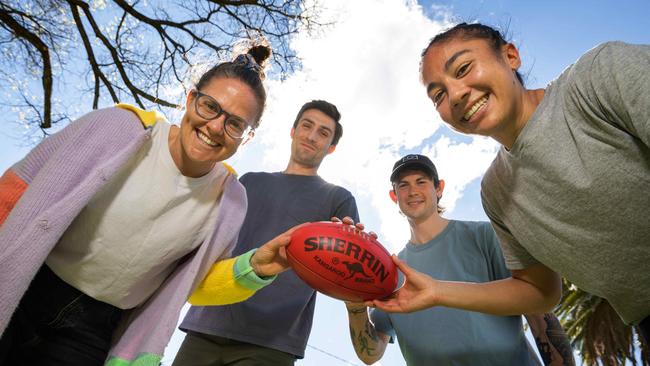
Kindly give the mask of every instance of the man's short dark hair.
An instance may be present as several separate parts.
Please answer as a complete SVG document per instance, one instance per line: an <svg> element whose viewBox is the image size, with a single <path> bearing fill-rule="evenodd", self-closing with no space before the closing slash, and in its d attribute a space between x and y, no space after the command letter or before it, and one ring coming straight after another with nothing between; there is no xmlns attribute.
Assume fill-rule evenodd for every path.
<svg viewBox="0 0 650 366"><path fill-rule="evenodd" d="M340 121L341 115L336 106L333 104L323 100L313 100L308 102L303 105L298 113L293 125L294 130L296 128L299 121L305 111L311 109L315 109L320 111L334 120L335 124L335 128L334 135L332 141L330 145L337 145L343 133L343 128L339 121Z"/></svg>

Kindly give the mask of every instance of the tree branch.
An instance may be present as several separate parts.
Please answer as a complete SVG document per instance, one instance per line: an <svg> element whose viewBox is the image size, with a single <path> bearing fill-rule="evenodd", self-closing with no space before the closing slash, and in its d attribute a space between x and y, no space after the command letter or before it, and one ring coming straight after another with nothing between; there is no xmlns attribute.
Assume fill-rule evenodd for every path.
<svg viewBox="0 0 650 366"><path fill-rule="evenodd" d="M150 101L167 107L176 108L181 107L178 105L155 97L136 87L131 81L125 70L122 62L118 55L116 50L111 43L98 26L90 11L88 4L78 0L67 0L71 5L75 5L81 8L84 13L94 32L109 52L120 75L123 81L134 97L135 100L141 108L146 108L140 99L140 96Z"/></svg>
<svg viewBox="0 0 650 366"><path fill-rule="evenodd" d="M119 99L114 90L110 82L102 71L97 63L92 46L86 32L76 6L70 5L72 14L86 52L88 61L94 75L94 86L93 109L97 109L100 95L100 79L108 90L112 98L115 103L119 102Z"/></svg>
<svg viewBox="0 0 650 366"><path fill-rule="evenodd" d="M6 99L18 101L13 105L0 101L0 108L11 108L23 125L37 125L43 130L67 118L58 118L73 110L75 114L85 112L89 107L98 108L105 102L129 101L143 108L150 108L152 104L163 107L178 108L177 104L171 103L165 93L180 93L175 87L178 83L185 92L190 84L189 75L203 63L212 65L227 56L232 51L242 51L235 46L241 40L262 34L274 50L271 60L283 78L299 61L287 43L291 35L319 24L314 17L316 5L305 8L302 0L148 0L146 6L142 0L111 0L96 8L90 0L0 0L0 92L11 96ZM79 90L92 94L87 103L70 103L71 96L79 94ZM80 87L77 81L80 76L87 81ZM56 97L55 90L61 89L61 98ZM43 100L39 97L42 84ZM36 93L31 90L37 82Z"/></svg>
<svg viewBox="0 0 650 366"><path fill-rule="evenodd" d="M43 111L40 126L43 129L51 127L51 107L52 85L52 71L48 46L37 36L24 27L15 20L3 8L0 12L0 20L3 23L13 31L15 35L28 41L33 47L37 49L41 56L42 62L42 74L43 96Z"/></svg>

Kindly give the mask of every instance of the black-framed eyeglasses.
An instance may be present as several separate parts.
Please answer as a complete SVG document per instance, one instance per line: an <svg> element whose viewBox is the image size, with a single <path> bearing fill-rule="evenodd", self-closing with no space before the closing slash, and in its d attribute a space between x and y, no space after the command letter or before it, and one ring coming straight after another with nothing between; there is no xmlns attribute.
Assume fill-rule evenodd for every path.
<svg viewBox="0 0 650 366"><path fill-rule="evenodd" d="M194 105L197 114L202 118L208 120L212 120L217 118L223 114L225 116L224 127L225 132L233 139L241 139L246 136L254 133L254 128L241 118L226 112L214 98L197 90L193 90L196 96Z"/></svg>

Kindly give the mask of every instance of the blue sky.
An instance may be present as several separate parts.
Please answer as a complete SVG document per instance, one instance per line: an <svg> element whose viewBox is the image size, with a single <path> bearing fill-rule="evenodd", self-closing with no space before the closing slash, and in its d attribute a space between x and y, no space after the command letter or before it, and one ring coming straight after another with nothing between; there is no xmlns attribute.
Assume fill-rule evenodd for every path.
<svg viewBox="0 0 650 366"><path fill-rule="evenodd" d="M437 164L441 177L448 182L442 203L447 209L448 219L485 220L479 197L480 178L495 154L497 145L489 139L461 136L443 125L418 81L419 54L429 38L451 22L478 21L508 29L509 38L519 47L528 86L534 88L543 87L587 50L604 41L613 40L650 44L647 16L650 12L650 1L431 1L365 0L324 0L328 9L322 16L337 20L335 25L317 35L298 35L291 43L304 62L304 68L282 81L268 80L269 102L261 127L255 139L229 161L242 174L248 171L276 171L285 168L289 152L289 131L296 112L305 101L314 98L328 99L338 105L343 117L344 135L335 153L327 157L319 172L325 179L347 187L357 198L361 217L367 227L379 233L381 242L392 251L399 251L408 238L408 227L387 195L389 169L400 155L411 152L425 153ZM324 296L319 296L312 334L306 356L298 365L360 365L350 344L345 310L342 303ZM29 150L17 125L6 123L0 134L0 169L5 170ZM404 365L398 345L388 346L382 365ZM177 332L164 360L170 360L183 335ZM179 114L167 113L171 122L178 121Z"/></svg>

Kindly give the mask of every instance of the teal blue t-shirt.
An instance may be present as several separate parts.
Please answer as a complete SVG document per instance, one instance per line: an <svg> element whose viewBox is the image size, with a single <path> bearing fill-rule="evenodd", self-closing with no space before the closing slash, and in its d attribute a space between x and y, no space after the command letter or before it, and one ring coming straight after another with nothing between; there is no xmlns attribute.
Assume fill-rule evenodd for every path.
<svg viewBox="0 0 650 366"><path fill-rule="evenodd" d="M377 310L371 311L371 318L377 330L397 338L402 353L409 366L448 365L520 365L540 365L525 337L521 316L495 316L482 313L442 307L435 307L408 314L390 314ZM439 280L475 282L485 282L507 278L511 275L505 264L495 233L488 222L469 222L451 220L448 225L437 237L422 245L408 244L398 256L415 269Z"/></svg>

